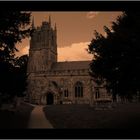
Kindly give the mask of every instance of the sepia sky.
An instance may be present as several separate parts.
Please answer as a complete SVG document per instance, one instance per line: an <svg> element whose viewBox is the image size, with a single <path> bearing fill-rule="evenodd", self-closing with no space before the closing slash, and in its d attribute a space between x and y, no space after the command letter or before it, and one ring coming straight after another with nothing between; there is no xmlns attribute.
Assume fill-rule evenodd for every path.
<svg viewBox="0 0 140 140"><path fill-rule="evenodd" d="M54 26L55 22L57 26L57 35L58 55L58 61L67 61L86 60L91 60L92 56L88 54L86 50L88 47L88 45L93 37L94 37L94 30L96 30L104 35L105 34L103 28L104 24L108 27L112 26L111 25L111 22L116 20L116 17L122 13L120 12L110 12L112 11L106 12L97 12L93 11L95 12L32 12L32 16L34 17L35 25L36 27L41 25L42 21L48 21L49 14L51 17L51 23L54 28ZM18 55L28 54L29 44L29 39L27 39L22 42L23 43L17 44L17 46L20 51L16 54Z"/></svg>

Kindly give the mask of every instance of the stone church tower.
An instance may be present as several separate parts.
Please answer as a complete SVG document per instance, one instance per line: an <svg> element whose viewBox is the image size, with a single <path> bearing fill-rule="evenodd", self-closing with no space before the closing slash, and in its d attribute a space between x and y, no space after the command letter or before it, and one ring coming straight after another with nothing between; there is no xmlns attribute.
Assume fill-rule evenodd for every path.
<svg viewBox="0 0 140 140"><path fill-rule="evenodd" d="M33 72L39 72L43 71L50 70L51 66L54 62L57 62L57 38L56 33L57 35L56 24L54 30L51 26L51 19L49 16L49 22L42 22L42 26L41 27L37 27L37 29L36 30L34 26L34 22L33 20L32 27L34 30L31 36L30 45L29 56L28 73Z"/></svg>
<svg viewBox="0 0 140 140"><path fill-rule="evenodd" d="M27 70L28 76L33 75L40 73L45 73L43 72L48 71L50 70L53 63L57 62L57 34L56 23L54 29L51 26L51 18L49 15L49 22L43 21L41 27L39 27L35 28L34 24L34 20L33 18L32 24L32 28L33 30L30 41L29 58ZM32 80L28 77L28 92L30 88L30 84L32 84L31 87L32 87L36 86L37 82L36 79Z"/></svg>

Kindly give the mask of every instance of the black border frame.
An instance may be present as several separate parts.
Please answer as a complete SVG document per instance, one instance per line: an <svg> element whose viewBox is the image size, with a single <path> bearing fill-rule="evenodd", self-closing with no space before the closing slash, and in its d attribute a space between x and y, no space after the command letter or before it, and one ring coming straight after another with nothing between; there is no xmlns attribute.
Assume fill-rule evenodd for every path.
<svg viewBox="0 0 140 140"><path fill-rule="evenodd" d="M140 9L140 1L0 1L0 11L3 12L6 10L11 10L11 11L15 10L30 11L123 11L128 10L132 11ZM122 138L129 139L140 138L139 128L137 128L132 130L130 129L80 129L1 129L0 132L0 138L15 139L16 138L22 139L26 138L41 139L39 138L48 139L69 139L73 138L84 139L91 139L95 138L102 139L115 139Z"/></svg>
<svg viewBox="0 0 140 140"><path fill-rule="evenodd" d="M117 0L111 1L97 1L99 0L93 1L57 1L33 1L27 0L29 1L0 1L0 10L4 10L8 8L8 10L15 10L32 11L116 11L133 10L139 10L140 2L140 1L115 1Z"/></svg>
<svg viewBox="0 0 140 140"><path fill-rule="evenodd" d="M140 137L139 129L103 129L4 129L6 130L2 129L0 131L1 132L0 137L1 139L5 138L3 139L139 139Z"/></svg>

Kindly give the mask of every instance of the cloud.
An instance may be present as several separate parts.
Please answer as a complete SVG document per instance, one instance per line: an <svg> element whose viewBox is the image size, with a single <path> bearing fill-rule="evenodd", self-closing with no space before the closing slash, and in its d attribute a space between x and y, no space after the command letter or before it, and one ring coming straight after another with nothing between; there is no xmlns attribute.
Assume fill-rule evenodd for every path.
<svg viewBox="0 0 140 140"><path fill-rule="evenodd" d="M92 55L87 52L88 44L91 42L80 42L78 43L74 43L69 46L65 46L65 47L58 48L58 61L77 61L86 60L90 60L92 59Z"/></svg>
<svg viewBox="0 0 140 140"><path fill-rule="evenodd" d="M88 12L86 16L88 19L92 19L96 17L99 13L100 12L96 12L90 11L92 12Z"/></svg>
<svg viewBox="0 0 140 140"><path fill-rule="evenodd" d="M80 42L78 43L74 43L69 46L60 47L59 49L59 47L57 48L58 52L58 61L76 61L87 60L91 60L93 58L92 55L87 52L88 44L91 42ZM28 54L29 52L29 46L24 46L26 47L22 47L19 52L16 53L17 56L22 56L20 55Z"/></svg>
<svg viewBox="0 0 140 140"><path fill-rule="evenodd" d="M29 46L24 46L26 47L19 48L18 46L19 52L16 52L16 56L21 56L27 54L29 54Z"/></svg>

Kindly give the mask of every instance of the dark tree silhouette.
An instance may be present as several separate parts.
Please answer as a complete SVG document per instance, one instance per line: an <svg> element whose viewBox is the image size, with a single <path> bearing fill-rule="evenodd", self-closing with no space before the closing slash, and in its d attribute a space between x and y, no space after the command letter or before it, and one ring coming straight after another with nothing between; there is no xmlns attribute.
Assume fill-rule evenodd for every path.
<svg viewBox="0 0 140 140"><path fill-rule="evenodd" d="M27 82L26 84L27 74L27 69L28 55L24 55L16 59L15 64L13 78L12 91L14 91L14 95L19 96L19 97L24 96L24 91L26 90Z"/></svg>
<svg viewBox="0 0 140 140"><path fill-rule="evenodd" d="M31 14L30 12L12 11L5 11L0 13L0 96L6 95L9 96L13 96L21 94L22 91L23 93L25 86L26 85L22 83L25 83L26 61L25 61L27 57L25 56L23 56L17 59L16 57L15 59L15 52L19 50L16 47L16 43L23 41L21 40L23 39L30 36L31 29L30 24L30 18ZM18 65L16 64L19 63Z"/></svg>
<svg viewBox="0 0 140 140"><path fill-rule="evenodd" d="M140 12L129 12L125 11L122 15L117 18L116 22L113 22L112 25L111 29L105 26L104 30L106 33L106 37L99 33L95 31L95 37L91 42L89 46L89 53L91 53L94 55L94 59L91 64L91 75L95 77L96 80L103 81L103 78L106 82L106 87L114 96L118 94L119 95L123 97L132 98L130 97L136 94L140 91Z"/></svg>
<svg viewBox="0 0 140 140"><path fill-rule="evenodd" d="M26 37L29 37L30 33L30 27L28 26L30 23L30 17L31 13L29 12L25 12L15 11L17 12L9 11L5 11L0 13L0 60L5 60L5 59L9 61L10 58L14 56L14 52L17 51L18 51L15 45L18 42L22 42L20 41Z"/></svg>

